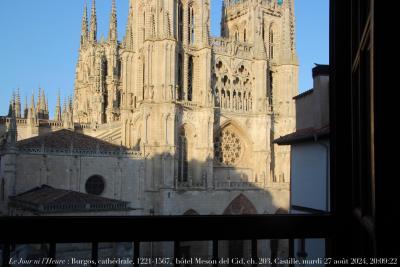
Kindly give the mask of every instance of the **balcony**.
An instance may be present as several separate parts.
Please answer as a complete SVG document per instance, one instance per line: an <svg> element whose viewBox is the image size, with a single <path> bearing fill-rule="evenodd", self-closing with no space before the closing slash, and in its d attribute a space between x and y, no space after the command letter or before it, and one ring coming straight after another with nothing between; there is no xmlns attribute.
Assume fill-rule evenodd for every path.
<svg viewBox="0 0 400 267"><path fill-rule="evenodd" d="M139 266L140 244L146 242L158 242L165 241L174 242L173 258L180 258L181 254L180 242L193 241L209 241L212 245L212 258L214 262L213 266L218 266L219 254L218 241L237 240L251 240L251 258L255 260L252 266L256 266L258 259L256 240L273 239L322 238L330 239L345 229L346 225L332 215L259 215L252 216L242 215L240 216L151 216L129 217L82 217L76 218L66 217L62 218L56 217L24 217L0 218L0 224L7 229L20 229L16 231L4 231L0 237L3 266L9 266L12 247L18 244L49 244L48 258L56 259L57 246L66 243L91 243L91 260L97 264L99 257L99 243L128 242L133 243L133 266ZM29 218L29 227L26 227L26 223ZM99 229L105 230L99 233Z"/></svg>

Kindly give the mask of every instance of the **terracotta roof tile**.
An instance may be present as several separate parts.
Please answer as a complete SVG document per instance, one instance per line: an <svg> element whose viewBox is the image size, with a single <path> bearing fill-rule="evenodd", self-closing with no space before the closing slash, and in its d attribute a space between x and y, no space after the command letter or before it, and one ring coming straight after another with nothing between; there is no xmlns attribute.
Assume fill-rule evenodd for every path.
<svg viewBox="0 0 400 267"><path fill-rule="evenodd" d="M47 185L42 185L26 192L10 197L10 205L14 207L20 208L43 213L79 212L102 211L109 211L128 210L127 206L128 202L112 199L94 195L67 190L54 188Z"/></svg>
<svg viewBox="0 0 400 267"><path fill-rule="evenodd" d="M328 137L330 132L330 130L329 126L325 126L325 127L318 129L312 128L300 129L293 133L286 135L274 140L274 143L276 143L280 145L290 145L294 143L302 142L307 141L314 140L315 137L320 138Z"/></svg>

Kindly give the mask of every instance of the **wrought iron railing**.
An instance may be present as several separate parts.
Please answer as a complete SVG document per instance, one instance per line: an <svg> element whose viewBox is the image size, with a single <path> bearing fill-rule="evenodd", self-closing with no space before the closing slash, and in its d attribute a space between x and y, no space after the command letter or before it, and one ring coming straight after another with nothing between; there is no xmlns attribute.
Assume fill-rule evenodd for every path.
<svg viewBox="0 0 400 267"><path fill-rule="evenodd" d="M257 256L256 240L273 239L323 238L328 240L346 229L345 221L339 219L331 215L240 215L238 216L147 216L125 217L6 217L0 218L0 224L2 231L0 238L0 243L2 247L2 266L9 266L11 247L17 244L50 244L49 258L56 258L57 243L92 243L91 259L97 263L99 243L128 242L134 243L133 250L133 266L139 266L140 242L150 242L173 241L175 244L174 255L176 259L180 254L179 242L186 241L212 241L213 259L218 259L218 240L252 240L252 255Z"/></svg>

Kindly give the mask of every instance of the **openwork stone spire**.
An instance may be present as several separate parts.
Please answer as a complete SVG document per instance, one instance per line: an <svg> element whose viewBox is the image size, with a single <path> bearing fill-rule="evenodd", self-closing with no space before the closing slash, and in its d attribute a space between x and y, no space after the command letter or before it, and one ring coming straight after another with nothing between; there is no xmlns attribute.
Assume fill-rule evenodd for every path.
<svg viewBox="0 0 400 267"><path fill-rule="evenodd" d="M53 118L57 121L62 121L61 105L60 94L60 90L58 90L57 100L55 112L55 117Z"/></svg>
<svg viewBox="0 0 400 267"><path fill-rule="evenodd" d="M131 50L133 49L133 31L132 27L133 17L134 16L133 11L132 1L130 1L129 14L126 29L125 41L125 45L126 49Z"/></svg>
<svg viewBox="0 0 400 267"><path fill-rule="evenodd" d="M86 1L84 7L84 12L82 20L82 24L81 39L81 46L82 46L86 45L88 38L88 23L87 10L87 6Z"/></svg>
<svg viewBox="0 0 400 267"><path fill-rule="evenodd" d="M32 119L36 118L36 113L35 102L35 98L34 93L32 93L30 106L28 114L28 119Z"/></svg>
<svg viewBox="0 0 400 267"><path fill-rule="evenodd" d="M26 94L25 96L25 102L24 111L23 118L27 119L28 117L29 108L28 105L28 98Z"/></svg>
<svg viewBox="0 0 400 267"><path fill-rule="evenodd" d="M112 9L110 19L109 33L108 38L110 42L117 42L117 20L116 5L115 0L113 0L112 3Z"/></svg>
<svg viewBox="0 0 400 267"><path fill-rule="evenodd" d="M95 0L92 0L91 18L90 21L90 41L93 42L97 42L97 20L96 9L96 5Z"/></svg>
<svg viewBox="0 0 400 267"><path fill-rule="evenodd" d="M20 94L19 87L17 90L15 102L15 114L16 118L21 118L21 103Z"/></svg>
<svg viewBox="0 0 400 267"><path fill-rule="evenodd" d="M43 88L42 93L40 105L40 110L42 111L46 111L46 102L45 91Z"/></svg>

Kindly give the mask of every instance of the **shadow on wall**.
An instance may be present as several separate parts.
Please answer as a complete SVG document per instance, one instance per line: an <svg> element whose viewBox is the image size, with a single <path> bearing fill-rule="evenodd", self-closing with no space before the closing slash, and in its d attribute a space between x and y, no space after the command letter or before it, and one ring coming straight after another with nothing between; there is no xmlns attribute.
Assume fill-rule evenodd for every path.
<svg viewBox="0 0 400 267"><path fill-rule="evenodd" d="M243 170L230 166L225 166L211 158L204 161L185 160L185 155L166 153L149 156L145 159L120 146L103 148L97 145L93 149L87 142L84 150L77 145L73 147L50 147L43 142L38 148L19 146L15 154L6 149L0 158L8 170L2 170L1 178L6 181L6 194L7 198L24 193L44 184L59 189L81 193L91 199L108 199L129 202L131 207L135 207L135 213L123 212L114 215L185 215L189 216L208 215L250 215L272 213L283 209L275 206L275 201L267 180L261 181L250 175L243 175ZM239 240L241 241L219 241L219 257L251 257L252 242ZM212 257L212 244L208 242L181 242L180 247L181 257ZM259 240L257 246L257 252L259 256L285 255L288 250L286 242ZM142 256L164 256L171 253L171 246L160 243L144 245L141 250ZM14 256L29 255L36 255L38 248L32 247L22 249L18 247L12 252ZM109 215L108 211L93 213L69 210L68 215ZM100 185L95 181L93 185L95 190L88 190L88 182L93 183L93 177L103 177L105 185ZM107 248L107 254L114 255L120 250L118 244ZM66 215L61 209L59 213L49 212L37 213L43 216ZM11 194L10 188L15 188L16 195ZM224 172L215 172L216 168L224 169ZM22 144L31 144L26 139ZM134 250L127 249L127 254ZM69 253L75 250L68 248ZM14 172L14 177L9 175ZM41 245L40 251L44 251Z"/></svg>

